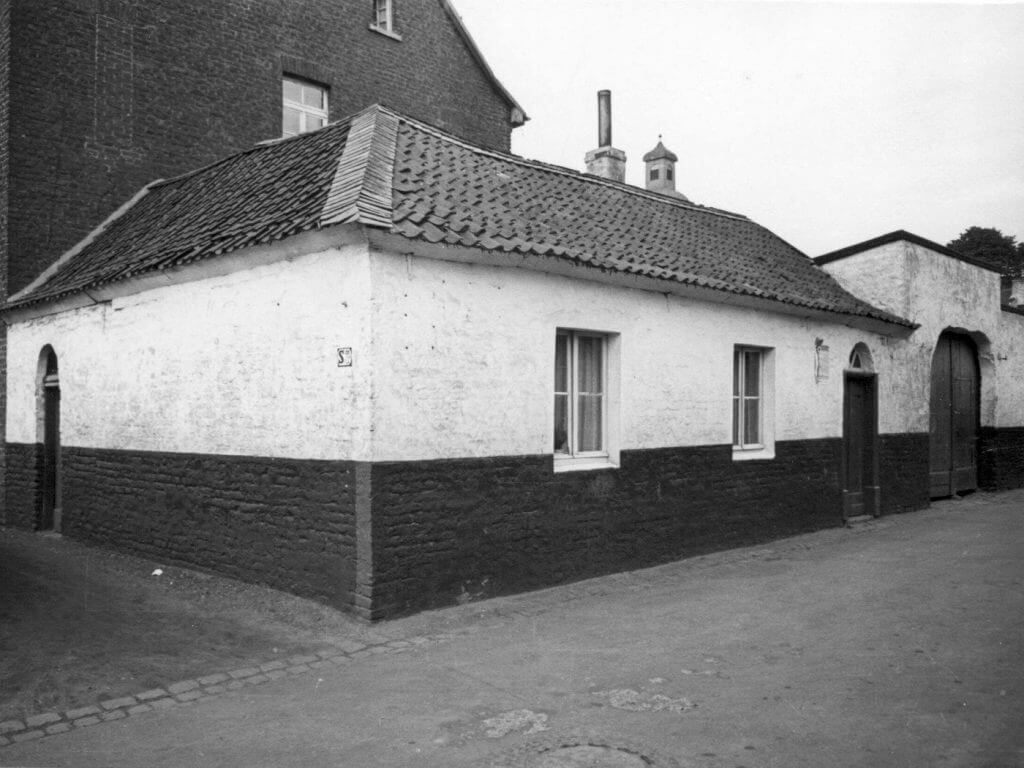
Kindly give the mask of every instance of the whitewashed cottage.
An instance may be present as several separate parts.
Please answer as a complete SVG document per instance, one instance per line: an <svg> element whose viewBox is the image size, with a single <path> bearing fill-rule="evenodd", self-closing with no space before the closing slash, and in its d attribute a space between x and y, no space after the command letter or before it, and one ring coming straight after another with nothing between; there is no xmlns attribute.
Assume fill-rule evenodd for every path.
<svg viewBox="0 0 1024 768"><path fill-rule="evenodd" d="M482 148L385 108L374 107L319 131L264 144L187 175L151 184L8 303L7 520L283 588L374 618L597 575L927 505L931 495L1024 483L1024 316L1000 304L999 276L904 232L813 261L745 216L691 203L675 191L674 155L658 150L648 162L652 191ZM589 156L594 171L613 176L624 159L609 140Z"/></svg>

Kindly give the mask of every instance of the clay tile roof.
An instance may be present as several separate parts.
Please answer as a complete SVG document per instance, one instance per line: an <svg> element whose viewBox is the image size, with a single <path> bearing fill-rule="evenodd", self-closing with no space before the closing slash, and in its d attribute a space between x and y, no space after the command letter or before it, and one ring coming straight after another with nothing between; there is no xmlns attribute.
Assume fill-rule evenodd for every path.
<svg viewBox="0 0 1024 768"><path fill-rule="evenodd" d="M408 237L433 241L439 232L455 231L463 243L491 249L558 257L599 268L710 288L723 292L765 298L810 309L871 318L911 328L913 324L854 297L803 253L746 217L561 168L475 147L422 123L400 117L394 168L394 207L402 221L394 231ZM443 220L425 224L430 212Z"/></svg>
<svg viewBox="0 0 1024 768"><path fill-rule="evenodd" d="M596 268L770 300L807 309L868 318L911 328L912 324L855 298L803 253L746 217L561 168L477 147L423 123L376 106L316 132L258 146L181 177L155 183L8 302L7 309L57 297L335 224L356 223L441 247L462 247L559 259Z"/></svg>
<svg viewBox="0 0 1024 768"><path fill-rule="evenodd" d="M676 155L665 147L660 139L659 140L655 148L643 156L643 162L651 162L656 160L665 158L673 162L677 162L678 158Z"/></svg>
<svg viewBox="0 0 1024 768"><path fill-rule="evenodd" d="M188 174L148 185L126 209L122 209L7 303L9 307L54 298L252 246L272 242L317 227L349 130L349 121L342 121L317 132L261 145Z"/></svg>

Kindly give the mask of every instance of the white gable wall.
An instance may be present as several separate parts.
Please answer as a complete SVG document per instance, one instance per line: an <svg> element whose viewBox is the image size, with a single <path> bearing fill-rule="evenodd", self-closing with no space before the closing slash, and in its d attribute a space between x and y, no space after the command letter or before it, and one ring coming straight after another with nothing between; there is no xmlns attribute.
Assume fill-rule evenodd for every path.
<svg viewBox="0 0 1024 768"><path fill-rule="evenodd" d="M369 346L368 310L369 276L366 246L356 243L237 271L157 288L107 302L12 324L8 336L8 380L7 441L32 444L41 440L37 417L38 361L43 345L52 345L58 357L61 394L61 441L63 445L97 448L318 459L363 459L370 455L368 365L358 362ZM357 365L345 369L337 366L337 347L354 347Z"/></svg>
<svg viewBox="0 0 1024 768"><path fill-rule="evenodd" d="M882 407L880 429L884 432L926 432L929 428L931 358L938 338L946 328L969 333L978 345L982 380L980 424L999 427L1024 425L1024 344L1024 317L1000 310L1000 275L909 241L896 241L822 265L850 292L921 325L909 339L890 347L891 364L899 374L892 381L881 381L881 391L889 396L881 399L902 407Z"/></svg>
<svg viewBox="0 0 1024 768"><path fill-rule="evenodd" d="M1002 311L999 321L996 349L996 365L998 388L998 397L995 410L995 426L1000 427L1024 426L1024 315Z"/></svg>
<svg viewBox="0 0 1024 768"><path fill-rule="evenodd" d="M387 461L552 453L555 330L559 327L613 333L611 374L618 377L618 396L610 411L618 416L618 449L731 444L732 353L735 343L774 348L774 419L776 440L796 440L842 436L843 367L856 342L870 346L885 378L888 365L879 335L831 323L688 299L531 271L403 256L374 251L372 259L374 297L373 320L378 377L375 382L374 459ZM830 376L822 382L815 381L815 341L820 337L830 349Z"/></svg>

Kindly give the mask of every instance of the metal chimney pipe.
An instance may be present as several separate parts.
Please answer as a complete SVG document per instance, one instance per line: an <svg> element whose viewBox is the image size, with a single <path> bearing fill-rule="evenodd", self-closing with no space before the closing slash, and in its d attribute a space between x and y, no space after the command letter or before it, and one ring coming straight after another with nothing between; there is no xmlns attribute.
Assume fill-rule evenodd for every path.
<svg viewBox="0 0 1024 768"><path fill-rule="evenodd" d="M600 90L598 94L599 140L599 147L586 153L585 158L587 173L600 177L624 183L626 156L624 152L611 146L612 139L611 130L611 95L609 90Z"/></svg>
<svg viewBox="0 0 1024 768"><path fill-rule="evenodd" d="M598 95L599 140L598 147L610 147L612 144L611 121L611 94L610 90L599 90Z"/></svg>

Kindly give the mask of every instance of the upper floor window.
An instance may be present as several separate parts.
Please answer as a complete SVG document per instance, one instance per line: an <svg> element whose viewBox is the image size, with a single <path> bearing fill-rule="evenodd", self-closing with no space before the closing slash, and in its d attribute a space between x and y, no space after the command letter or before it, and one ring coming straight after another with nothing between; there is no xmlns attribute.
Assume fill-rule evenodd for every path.
<svg viewBox="0 0 1024 768"><path fill-rule="evenodd" d="M328 123L328 93L326 87L307 81L285 76L283 84L282 136L286 137L317 130Z"/></svg>
<svg viewBox="0 0 1024 768"><path fill-rule="evenodd" d="M374 5L373 26L379 30L390 33L394 33L392 0L374 0Z"/></svg>

